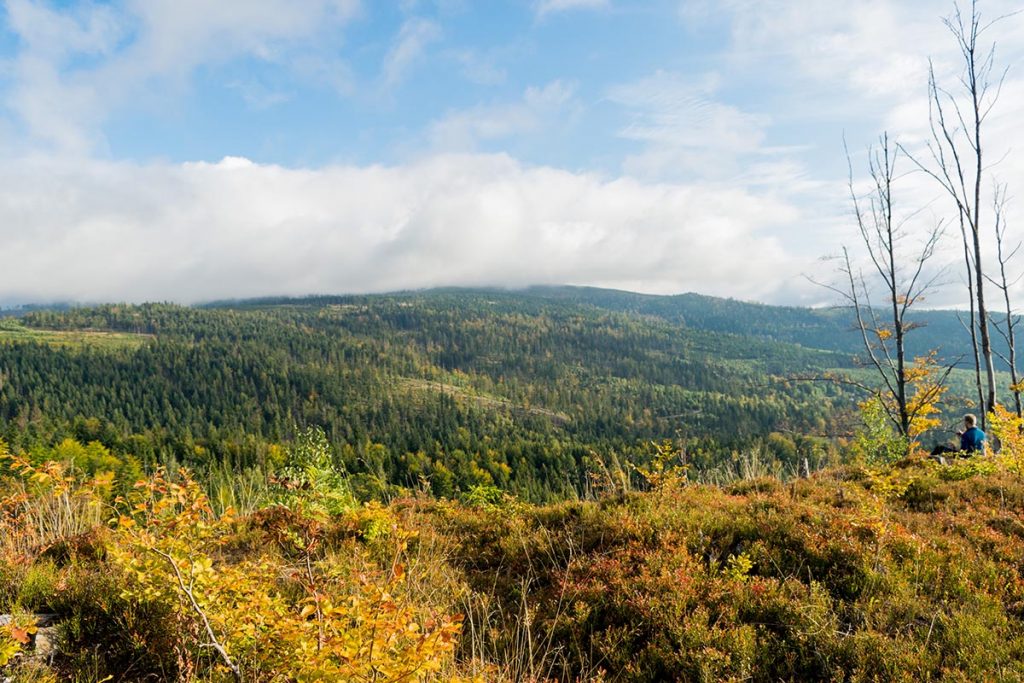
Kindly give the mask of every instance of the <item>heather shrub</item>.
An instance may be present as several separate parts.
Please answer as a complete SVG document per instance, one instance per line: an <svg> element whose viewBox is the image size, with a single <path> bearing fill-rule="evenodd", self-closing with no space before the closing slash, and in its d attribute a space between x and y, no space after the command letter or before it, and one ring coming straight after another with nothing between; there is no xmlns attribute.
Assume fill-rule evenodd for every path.
<svg viewBox="0 0 1024 683"><path fill-rule="evenodd" d="M56 565L48 559L42 558L29 566L20 578L16 600L16 604L26 610L37 612L44 612L50 609L56 592L59 579Z"/></svg>
<svg viewBox="0 0 1024 683"><path fill-rule="evenodd" d="M131 601L124 594L124 577L115 566L87 561L76 561L62 571L62 587L53 597L52 610L62 616L58 629L62 653L55 663L59 671L72 680L86 671L92 680L99 681L108 676L113 680L135 681L154 680L174 680L180 671L176 650L181 635L169 606L152 603L141 604Z"/></svg>
<svg viewBox="0 0 1024 683"><path fill-rule="evenodd" d="M452 609L453 595L426 594L441 564L438 555L409 548L418 538L390 508L376 504L358 507L325 469L321 440L314 432L285 466L277 483L282 501L247 519L228 509L217 512L203 488L185 469L173 476L162 469L113 499L114 479L50 461L36 464L12 456L13 474L5 479L2 522L7 533L0 556L0 593L8 607L25 614L0 629L0 664L14 681L35 672L26 656L36 629L26 610L58 612L60 652L45 673L75 680L88 671L88 680L381 680L456 680L453 657L461 619Z"/></svg>
<svg viewBox="0 0 1024 683"><path fill-rule="evenodd" d="M1024 585L1016 572L1024 556L1021 483L978 472L962 480L943 481L930 465L892 470L840 470L788 485L733 484L723 489L677 482L649 494L631 494L594 503L561 504L500 515L469 508L446 510L444 530L455 542L452 558L492 615L528 614L536 660L534 669L558 680L664 681L669 680L1017 680L1024 675ZM516 624L495 616L491 646L476 649L520 671L527 670L513 651Z"/></svg>

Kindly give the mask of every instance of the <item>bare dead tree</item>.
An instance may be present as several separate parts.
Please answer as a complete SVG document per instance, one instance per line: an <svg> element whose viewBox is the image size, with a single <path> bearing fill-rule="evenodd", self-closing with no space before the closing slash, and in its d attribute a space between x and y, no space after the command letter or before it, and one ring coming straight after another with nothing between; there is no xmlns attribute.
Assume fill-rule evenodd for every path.
<svg viewBox="0 0 1024 683"><path fill-rule="evenodd" d="M981 360L979 349L974 292L974 270L971 257L970 241L967 236L966 222L962 213L958 218L963 250L965 269L965 279L968 291L969 309L969 316L968 323L965 323L957 310L957 319L970 335L977 403L979 409L983 409L985 402L985 396L982 379L981 368Z"/></svg>
<svg viewBox="0 0 1024 683"><path fill-rule="evenodd" d="M996 47L994 43L985 48L981 42L986 32L1004 16L983 24L977 0L970 1L969 13L965 14L957 3L951 16L943 20L955 40L964 66L955 92L942 87L938 82L933 63L929 68L929 87L931 139L927 146L928 163L912 156L918 167L938 182L955 204L962 224L968 276L973 288L969 293L972 301L972 340L980 366L984 365L986 384L980 407L984 427L986 414L997 401L996 379L984 284L986 276L982 245L985 228L982 211L985 164L984 124L998 101L1007 71L995 72Z"/></svg>
<svg viewBox="0 0 1024 683"><path fill-rule="evenodd" d="M907 317L914 304L921 302L937 281L941 271L929 272L927 266L934 254L944 230L941 222L924 232L923 238L915 248L906 244L913 233L909 227L921 211L897 212L894 196L894 185L899 177L897 167L902 155L899 147L891 143L887 134L882 134L878 147L868 149L868 168L872 183L868 193L860 194L856 188L852 161L847 150L850 195L869 277L855 266L848 247L843 247L839 270L845 282L842 286L823 285L843 298L854 314L856 328L860 334L867 361L877 372L881 385L875 393L881 398L887 414L901 436L908 438L921 407L920 402L911 400L905 337L917 326ZM880 291L885 301L884 308L876 308L871 301L872 291Z"/></svg>
<svg viewBox="0 0 1024 683"><path fill-rule="evenodd" d="M1011 248L1007 247L1007 234L1006 205L1008 200L1005 185L996 185L993 207L998 262L999 266L999 280L986 276L989 281L1002 292L1005 306L1005 317L1002 321L994 320L993 326L1003 338L1008 348L1008 355L1004 357L999 354L1011 371L1011 391L1014 397L1015 412L1019 419L1022 415L1022 407L1020 394L1019 377L1016 365L1015 332L1020 319L1015 313L1011 301L1010 289L1021 279L1024 273L1018 275L1010 282L1007 272L1007 265L1014 258L1021 248L1021 241Z"/></svg>

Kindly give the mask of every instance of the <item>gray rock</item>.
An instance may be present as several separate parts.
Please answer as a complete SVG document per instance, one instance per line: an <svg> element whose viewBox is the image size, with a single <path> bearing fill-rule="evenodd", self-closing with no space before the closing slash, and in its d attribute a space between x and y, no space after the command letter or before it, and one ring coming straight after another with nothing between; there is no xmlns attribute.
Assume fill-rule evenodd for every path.
<svg viewBox="0 0 1024 683"><path fill-rule="evenodd" d="M58 620L59 615L55 614L42 613L38 613L33 615L35 622L38 627L44 627L52 625ZM11 623L13 618L12 614L0 614L0 626L5 626Z"/></svg>
<svg viewBox="0 0 1024 683"><path fill-rule="evenodd" d="M34 636L34 656L43 659L48 662L52 661L53 657L57 654L57 630L55 626L40 627Z"/></svg>
<svg viewBox="0 0 1024 683"><path fill-rule="evenodd" d="M33 647L26 648L23 655L47 663L51 663L58 652L57 643L57 631L56 624L59 619L59 615L53 614L32 614L37 630L33 637ZM0 626L5 626L11 624L14 616L10 614L2 614L0 618ZM6 683L6 679L0 679L0 683Z"/></svg>

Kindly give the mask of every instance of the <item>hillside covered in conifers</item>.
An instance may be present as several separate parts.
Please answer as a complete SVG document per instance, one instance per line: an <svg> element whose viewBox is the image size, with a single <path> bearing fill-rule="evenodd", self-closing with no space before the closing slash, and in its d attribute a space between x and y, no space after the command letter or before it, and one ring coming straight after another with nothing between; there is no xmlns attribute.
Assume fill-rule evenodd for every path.
<svg viewBox="0 0 1024 683"><path fill-rule="evenodd" d="M865 376L855 359L858 340L843 312L771 307L691 295L659 297L584 288L535 288L527 290L441 290L389 295L256 300L187 307L167 304L115 305L32 312L0 320L0 434L18 450L56 444L65 438L98 443L144 467L182 464L200 471L266 469L279 457L279 446L308 425L324 428L340 469L355 477L360 495L369 498L426 486L436 495L451 496L479 485L492 485L529 500L557 500L584 492L593 473L608 468L627 472L629 462L644 462L651 440L677 439L693 466L705 471L737 468L743 455L755 452L766 467L791 471L805 458L813 468L838 461L835 437L850 437L857 403L864 395L825 378L837 372ZM953 313L924 313L926 325L911 335L913 354L935 349L952 358L967 340ZM968 395L966 371L952 378L951 413L963 410L959 396Z"/></svg>

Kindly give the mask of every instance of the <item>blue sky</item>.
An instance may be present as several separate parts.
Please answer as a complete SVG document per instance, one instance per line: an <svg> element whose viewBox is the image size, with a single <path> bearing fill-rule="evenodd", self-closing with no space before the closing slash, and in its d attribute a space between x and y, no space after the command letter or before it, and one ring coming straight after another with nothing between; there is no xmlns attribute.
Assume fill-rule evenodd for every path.
<svg viewBox="0 0 1024 683"><path fill-rule="evenodd" d="M925 78L929 56L944 80L956 77L955 51L940 21L953 4L931 0L647 0L268 0L69 2L6 0L0 24L0 233L8 265L0 273L0 302L45 299L196 301L231 296L367 291L442 285L590 284L664 293L692 291L779 303L820 303L823 295L802 277L853 236L845 190L844 134L857 162L864 147L885 128L912 146L921 142L927 121ZM1013 148L1024 93L1020 69L1013 69L991 127L998 150ZM1022 20L1012 16L993 30L1002 63L1012 66L1024 50ZM936 221L947 209L921 178L909 178L905 196ZM1024 178L1024 163L1013 156L998 170L1010 182ZM1008 0L981 0L982 11L994 17L1016 9Z"/></svg>
<svg viewBox="0 0 1024 683"><path fill-rule="evenodd" d="M521 1L489 0L485 2L423 2L339 3L340 11L324 3L293 3L285 12L315 14L316 25L293 34L255 31L251 47L218 53L214 46L184 74L151 74L152 82L117 104L88 134L89 151L102 157L183 161L242 156L258 162L314 167L332 163L400 163L411 155L468 145L463 136L437 141L431 128L464 111L492 112L521 103L529 89L573 100L577 110L558 110L559 120L474 140L474 149L511 152L527 162L616 171L615 163L629 148L615 133L628 123L629 112L607 98L609 87L638 80L658 71L702 73L712 68L725 44L721 23L687 30L675 2L633 3L623 8L600 2L568 2L561 10ZM110 30L111 58L82 51L64 61L67 76L129 55L146 42L145 31L121 4L9 3L3 53L14 61L27 46L10 19L12 8L34 5L82 23L105 7L118 25ZM33 133L33 124L13 117L23 133Z"/></svg>

